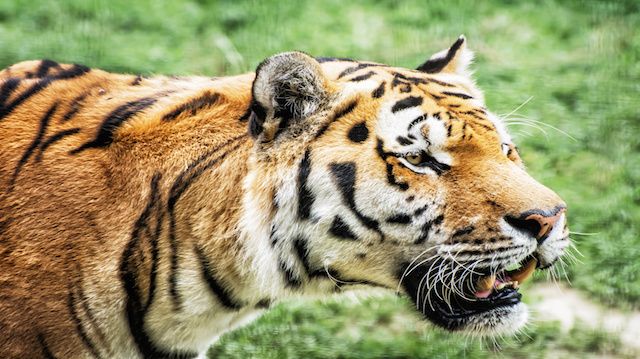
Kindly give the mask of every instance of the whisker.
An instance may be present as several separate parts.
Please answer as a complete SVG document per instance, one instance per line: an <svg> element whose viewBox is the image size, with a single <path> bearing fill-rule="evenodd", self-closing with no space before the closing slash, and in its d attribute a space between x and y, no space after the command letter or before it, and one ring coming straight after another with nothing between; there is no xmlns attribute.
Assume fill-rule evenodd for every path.
<svg viewBox="0 0 640 359"><path fill-rule="evenodd" d="M409 271L411 267L421 256L425 254L430 250L436 247L437 246L431 246L416 256L409 264L402 275L399 281L397 288L396 293L399 293L400 291L401 286L403 278L409 274L410 274L410 271Z"/></svg>
<svg viewBox="0 0 640 359"><path fill-rule="evenodd" d="M575 235L588 236L600 235L602 233L598 232L587 233L585 232L579 232L569 231L569 234Z"/></svg>
<svg viewBox="0 0 640 359"><path fill-rule="evenodd" d="M530 102L533 98L533 96L531 96L528 98L523 102L519 105L513 110L507 114L500 117L505 117L507 118L515 113L519 110L524 106Z"/></svg>

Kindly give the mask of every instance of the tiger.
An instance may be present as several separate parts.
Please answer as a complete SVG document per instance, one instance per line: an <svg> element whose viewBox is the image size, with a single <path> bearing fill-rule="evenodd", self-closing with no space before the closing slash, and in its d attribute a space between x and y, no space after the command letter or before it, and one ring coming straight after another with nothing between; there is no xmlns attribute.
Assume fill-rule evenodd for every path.
<svg viewBox="0 0 640 359"><path fill-rule="evenodd" d="M115 74L77 64L61 64L51 60L21 62L0 71L0 342L0 358L202 358L222 334L251 322L276 304L293 297L321 298L351 288L384 288L409 298L423 319L449 331L501 336L519 331L530 318L518 287L536 271L552 267L570 244L565 201L529 175L502 119L488 110L470 70L473 55L463 35L448 48L435 54L415 69L344 58L314 57L299 51L280 53L264 59L253 73L222 77Z"/></svg>

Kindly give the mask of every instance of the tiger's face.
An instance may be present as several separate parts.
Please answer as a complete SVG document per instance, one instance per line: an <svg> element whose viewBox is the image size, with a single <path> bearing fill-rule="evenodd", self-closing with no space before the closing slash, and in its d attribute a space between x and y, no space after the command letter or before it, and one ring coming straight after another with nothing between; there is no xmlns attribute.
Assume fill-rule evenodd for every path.
<svg viewBox="0 0 640 359"><path fill-rule="evenodd" d="M408 295L421 313L434 323L448 329L493 334L514 332L526 323L527 311L517 287L536 270L551 266L569 244L564 202L554 193L527 174L515 146L501 121L485 107L483 98L466 71L471 58L462 36L451 48L435 55L415 71L372 63L333 59L315 59L300 53L279 54L265 61L258 69L253 88L251 131L256 139L254 171L275 174L276 182L262 185L272 190L273 204L268 218L271 244L276 250L288 286L360 283L397 289Z"/></svg>

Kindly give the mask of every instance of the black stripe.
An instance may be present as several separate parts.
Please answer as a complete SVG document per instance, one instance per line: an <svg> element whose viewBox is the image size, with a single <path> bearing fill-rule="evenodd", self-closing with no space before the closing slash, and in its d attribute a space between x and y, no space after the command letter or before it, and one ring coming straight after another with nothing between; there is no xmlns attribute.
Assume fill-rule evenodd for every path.
<svg viewBox="0 0 640 359"><path fill-rule="evenodd" d="M429 73L436 73L442 71L446 66L453 58L461 46L464 41L463 38L459 38L449 49L444 57L437 58L428 60L417 68L417 70Z"/></svg>
<svg viewBox="0 0 640 359"><path fill-rule="evenodd" d="M76 149L72 150L69 154L76 154L90 148L95 148L106 147L112 143L115 131L126 121L131 117L137 115L138 113L155 104L157 100L149 97L132 101L120 106L111 112L103 121L94 139L85 143Z"/></svg>
<svg viewBox="0 0 640 359"><path fill-rule="evenodd" d="M151 180L149 200L145 208L133 227L131 239L123 252L120 264L120 278L126 294L125 308L130 332L142 357L147 359L156 358L194 358L198 353L188 352L170 352L157 347L150 338L145 329L145 318L155 294L156 278L158 258L158 239L160 235L162 219L161 198L159 190L159 183L162 176L156 172ZM145 234L148 239L148 245L150 246L152 262L149 274L149 285L146 303L143 299L142 287L140 288L139 272L142 267L140 260L145 257L141 254ZM154 211L156 211L157 218L155 231L151 230L149 222Z"/></svg>
<svg viewBox="0 0 640 359"><path fill-rule="evenodd" d="M347 223L344 222L340 216L335 216L332 223L329 231L332 235L341 239L353 240L357 240L357 238L350 228Z"/></svg>
<svg viewBox="0 0 640 359"><path fill-rule="evenodd" d="M182 114L188 112L190 116L194 116L199 110L212 106L216 103L219 98L219 94L212 93L207 91L200 96L192 99L187 102L182 104L172 111L167 114L163 116L162 121L170 121L174 120Z"/></svg>
<svg viewBox="0 0 640 359"><path fill-rule="evenodd" d="M443 91L442 94L444 95L458 97L464 99L472 99L473 97L467 94L463 93L451 92L447 91Z"/></svg>
<svg viewBox="0 0 640 359"><path fill-rule="evenodd" d="M315 58L318 63L333 62L356 62L355 60L348 58L325 57L324 57L319 57Z"/></svg>
<svg viewBox="0 0 640 359"><path fill-rule="evenodd" d="M380 157L385 163L386 167L387 180L390 185L398 187L402 191L406 191L409 187L408 182L401 182L397 181L393 172L393 165L387 162L387 158L389 154L385 152L383 148L384 146L382 140L378 137L376 148L377 153Z"/></svg>
<svg viewBox="0 0 640 359"><path fill-rule="evenodd" d="M44 153L48 148L48 147L61 140L65 137L70 136L76 134L80 132L80 128L73 128L61 131L49 137L43 142L40 144L39 151L35 159L38 163L41 161Z"/></svg>
<svg viewBox="0 0 640 359"><path fill-rule="evenodd" d="M483 249L484 250L466 250L456 251L456 255L479 256L492 257L496 253L519 249L526 247L523 245L515 245L517 246L512 246L498 247L492 248L488 251ZM505 258L509 258L508 256ZM457 242L460 243L462 242Z"/></svg>
<svg viewBox="0 0 640 359"><path fill-rule="evenodd" d="M29 146L25 151L17 164L11 179L10 182L9 191L11 191L20 172L23 166L26 164L33 153L40 145L52 116L57 108L58 104L56 101L49 109L45 115L41 119L38 131L34 139Z"/></svg>
<svg viewBox="0 0 640 359"><path fill-rule="evenodd" d="M145 314L153 302L155 295L159 251L158 246L162 228L162 224L164 216L160 205L161 199L161 195L159 189L159 183L161 179L161 173L155 172L151 180L149 200L147 205L134 225L132 233L132 244L135 244L138 252L142 255L144 252L143 245L148 244L151 257L151 263L150 267L146 302L143 307ZM156 224L155 231L152 230L150 222L153 212L156 212ZM135 263L129 263L135 268Z"/></svg>
<svg viewBox="0 0 640 359"><path fill-rule="evenodd" d="M71 79L82 75L91 70L84 65L74 65L70 69L62 71L54 76L48 76L38 81L22 93L13 101L0 108L0 121L7 116L21 104L36 94L47 88L52 83L57 80Z"/></svg>
<svg viewBox="0 0 640 359"><path fill-rule="evenodd" d="M418 124L427 120L428 119L428 115L427 114L423 114L410 122L407 129L408 131L412 129L411 128Z"/></svg>
<svg viewBox="0 0 640 359"><path fill-rule="evenodd" d="M245 122L248 121L252 112L251 109L251 107L249 107L238 120L241 122Z"/></svg>
<svg viewBox="0 0 640 359"><path fill-rule="evenodd" d="M391 88L393 89L399 86L403 87L399 90L404 93L409 92L410 92L412 84L409 82L405 80L400 77L400 74L396 73L391 83Z"/></svg>
<svg viewBox="0 0 640 359"><path fill-rule="evenodd" d="M402 84L405 85L414 85L427 84L429 81L423 78L419 77L408 76L398 72L395 72L391 87L393 88L397 86Z"/></svg>
<svg viewBox="0 0 640 359"><path fill-rule="evenodd" d="M489 131L495 131L495 126L489 120L485 119L479 119L479 121L476 121L472 122L472 125L476 125L481 127ZM490 125L485 124L484 122L490 123L488 124Z"/></svg>
<svg viewBox="0 0 640 359"><path fill-rule="evenodd" d="M356 66L348 68L343 71L338 75L337 79L339 79L362 69L370 67L377 67L384 66L386 65L371 63L361 63Z"/></svg>
<svg viewBox="0 0 640 359"><path fill-rule="evenodd" d="M36 73L36 77L41 78L48 75L49 69L52 68L57 68L61 66L56 62L51 60L45 59L43 60L42 60L38 68Z"/></svg>
<svg viewBox="0 0 640 359"><path fill-rule="evenodd" d="M349 81L354 82L358 82L366 80L375 75L375 72L373 71L369 71L368 73L354 77L348 80Z"/></svg>
<svg viewBox="0 0 640 359"><path fill-rule="evenodd" d="M140 84L143 78L142 75L138 74L139 75L136 75L134 79L130 84L132 86L136 86Z"/></svg>
<svg viewBox="0 0 640 359"><path fill-rule="evenodd" d="M200 263L202 275L209 287L212 293L217 296L218 300L226 307L230 309L238 309L242 307L242 305L233 300L231 291L223 286L216 277L216 274L211 265L208 259L200 247L194 244L194 250Z"/></svg>
<svg viewBox="0 0 640 359"><path fill-rule="evenodd" d="M428 82L432 82L437 84L441 86L448 87L456 87L453 84L438 80L431 77L429 77L428 80Z"/></svg>
<svg viewBox="0 0 640 359"><path fill-rule="evenodd" d="M400 145L404 145L405 146L413 144L413 141L403 136L398 136L396 139L396 140Z"/></svg>
<svg viewBox="0 0 640 359"><path fill-rule="evenodd" d="M357 105L357 100L354 100L348 104L337 111L333 117L333 121L335 121L345 116L353 111Z"/></svg>
<svg viewBox="0 0 640 359"><path fill-rule="evenodd" d="M38 342L41 348L42 354L45 359L56 359L56 358L51 351L44 337L40 332L37 336L37 338Z"/></svg>
<svg viewBox="0 0 640 359"><path fill-rule="evenodd" d="M248 134L243 134L239 136L231 139L202 155L188 166L177 178L174 182L170 190L167 204L169 216L169 227L170 257L169 290L175 308L179 310L181 301L177 288L178 254L178 245L176 237L176 229L175 206L183 194L200 175L226 157L231 152L239 148L242 143L238 141L246 138ZM227 151L214 158L209 158L219 151L234 142L239 142Z"/></svg>
<svg viewBox="0 0 640 359"><path fill-rule="evenodd" d="M387 223L403 224L407 224L411 222L411 216L410 216L406 214L395 214L395 215L391 217L386 220Z"/></svg>
<svg viewBox="0 0 640 359"><path fill-rule="evenodd" d="M314 138L317 139L323 135L327 130L332 123L336 121L350 113L355 109L358 103L357 100L353 100L345 106L336 111L336 112L330 121L320 128L320 129L316 134Z"/></svg>
<svg viewBox="0 0 640 359"><path fill-rule="evenodd" d="M11 95L20 84L21 80L17 78L10 78L5 80L0 88L0 112L4 107L4 105Z"/></svg>
<svg viewBox="0 0 640 359"><path fill-rule="evenodd" d="M298 258L307 275L313 272L309 261L308 254L309 253L306 240L301 237L296 237L293 241L293 247Z"/></svg>
<svg viewBox="0 0 640 359"><path fill-rule="evenodd" d="M65 114L60 121L60 123L64 123L72 119L82 107L82 103L87 96L87 92L74 98L71 103L70 106L69 110Z"/></svg>
<svg viewBox="0 0 640 359"><path fill-rule="evenodd" d="M414 216L420 216L430 207L427 205L425 205L419 208L414 211Z"/></svg>
<svg viewBox="0 0 640 359"><path fill-rule="evenodd" d="M88 303L88 298L87 298L81 285L78 285L77 289L78 299L80 303L81 307L85 313L87 321L90 323L93 328L94 332L98 337L104 347L108 345L105 337L98 324L98 322L93 314L91 309Z"/></svg>
<svg viewBox="0 0 640 359"><path fill-rule="evenodd" d="M375 98L379 98L383 96L385 92L385 87L386 83L387 82L383 81L378 88L375 89L372 93L372 97Z"/></svg>
<svg viewBox="0 0 640 359"><path fill-rule="evenodd" d="M51 84L51 78L45 78L40 80L23 92L15 99L1 108L0 109L0 121L7 116L17 107L32 96L43 90Z"/></svg>
<svg viewBox="0 0 640 359"><path fill-rule="evenodd" d="M342 195L344 201L349 208L366 227L375 231L384 237L380 230L378 221L367 216L361 213L358 209L355 202L356 165L352 162L346 162L342 163L330 163L330 170Z"/></svg>
<svg viewBox="0 0 640 359"><path fill-rule="evenodd" d="M423 101L423 97L410 96L406 98L398 101L397 103L393 105L392 110L391 108L392 113L395 113L402 110L413 107L420 106Z"/></svg>
<svg viewBox="0 0 640 359"><path fill-rule="evenodd" d="M299 167L297 182L298 192L298 217L301 219L309 219L310 217L311 209L315 200L315 196L311 192L307 186L307 183L311 168L310 151L307 149Z"/></svg>
<svg viewBox="0 0 640 359"><path fill-rule="evenodd" d="M281 260L280 259L279 265L284 274L286 283L287 286L293 288L297 288L301 286L302 282L301 278L294 273L292 268L289 268L285 262Z"/></svg>
<svg viewBox="0 0 640 359"><path fill-rule="evenodd" d="M462 229L457 230L451 237L452 238L465 235L471 233L475 229L474 226L469 226Z"/></svg>
<svg viewBox="0 0 640 359"><path fill-rule="evenodd" d="M73 285L69 283L69 292L67 305L73 322L75 325L75 329L77 334L80 338L83 343L89 351L93 357L97 358L101 357L97 349L94 344L90 339L82 324L82 320L79 318L76 306L75 289Z"/></svg>
<svg viewBox="0 0 640 359"><path fill-rule="evenodd" d="M427 239L429 235L430 230L434 227L432 226L437 226L441 224L444 219L444 215L440 215L435 218L435 219L427 221L424 223L421 229L421 233L414 243L415 244L420 244L424 243Z"/></svg>
<svg viewBox="0 0 640 359"><path fill-rule="evenodd" d="M386 171L388 183L393 186L395 186L402 191L404 191L408 190L409 186L407 182L398 182L393 172L393 165L389 163L386 163Z"/></svg>

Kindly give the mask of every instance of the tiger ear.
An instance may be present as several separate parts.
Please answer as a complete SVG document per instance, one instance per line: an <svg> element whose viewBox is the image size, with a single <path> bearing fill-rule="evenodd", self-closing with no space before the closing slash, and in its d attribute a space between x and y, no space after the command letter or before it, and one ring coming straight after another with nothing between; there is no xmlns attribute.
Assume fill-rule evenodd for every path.
<svg viewBox="0 0 640 359"><path fill-rule="evenodd" d="M301 52L288 52L272 56L263 61L257 68L252 90L253 98L251 108L252 113L250 119L250 133L255 138L262 136L261 142L270 142L290 127L300 127L301 123L321 110L328 103L330 88L329 81L321 70L320 65L315 59Z"/></svg>
<svg viewBox="0 0 640 359"><path fill-rule="evenodd" d="M417 68L417 70L429 73L453 73L468 76L470 75L468 68L473 59L473 52L467 49L465 36L461 35L452 46L448 49L443 50L433 55L424 63Z"/></svg>

